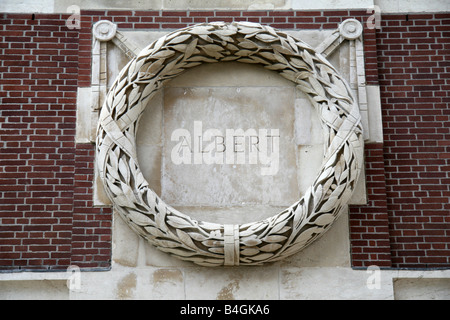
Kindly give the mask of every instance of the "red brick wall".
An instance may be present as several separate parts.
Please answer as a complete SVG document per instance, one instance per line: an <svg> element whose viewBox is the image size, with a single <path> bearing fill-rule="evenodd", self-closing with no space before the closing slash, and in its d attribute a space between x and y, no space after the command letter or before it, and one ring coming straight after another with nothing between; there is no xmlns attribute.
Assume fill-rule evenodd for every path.
<svg viewBox="0 0 450 320"><path fill-rule="evenodd" d="M85 201L92 185L92 152L84 151L85 146L75 145L76 97L78 84L79 32L70 30L65 25L66 15L0 14L0 54L1 58L0 93L0 145L1 149L0 170L0 269L16 270L39 269L65 269L73 263L83 267L103 268L109 266L110 255L111 213L106 210L107 223L97 215L103 210L92 208L92 202Z"/></svg>
<svg viewBox="0 0 450 320"><path fill-rule="evenodd" d="M372 143L365 145L365 169L368 204L363 206L351 206L349 216L351 247L352 265L355 267L367 267L371 265L376 265L380 267L392 267L390 250L389 227L389 221L387 211L387 202L383 148L383 143Z"/></svg>
<svg viewBox="0 0 450 320"><path fill-rule="evenodd" d="M246 11L196 11L192 12L180 11L101 11L81 11L80 56L79 86L90 86L90 65L92 36L91 29L93 24L100 20L109 20L117 24L118 29L157 30L169 30L183 28L196 23L219 21L229 22L236 21L245 21L256 22L269 25L275 28L282 29L336 29L341 22L348 18L354 18L364 22L370 16L364 11ZM368 84L378 84L375 29L364 28L366 59L366 76Z"/></svg>
<svg viewBox="0 0 450 320"><path fill-rule="evenodd" d="M392 263L393 267L450 267L450 124L449 118L450 114L450 14L410 14L408 15L382 15L382 29L377 34L377 53L379 65L379 82L381 86L381 93L384 139L384 154L386 178L387 206L389 218Z"/></svg>
<svg viewBox="0 0 450 320"><path fill-rule="evenodd" d="M336 28L345 18L356 18L363 22L370 16L364 11L198 11L81 11L81 30L70 30L64 25L68 15L0 14L1 98L0 137L1 156L0 163L0 269L13 270L41 269L63 269L72 264L85 268L102 269L111 267L111 209L93 207L92 196L94 148L91 144L75 144L76 88L90 86L91 25L102 18L118 23L119 29L137 29L168 30L185 27L194 23L217 21L250 21L264 23L280 29L299 29ZM384 137L384 144L366 144L366 174L369 204L364 206L352 206L350 216L351 255L353 267L366 267L374 264L383 267L449 267L449 139L448 98L449 15L383 15L381 30L364 28L367 83L381 85Z"/></svg>

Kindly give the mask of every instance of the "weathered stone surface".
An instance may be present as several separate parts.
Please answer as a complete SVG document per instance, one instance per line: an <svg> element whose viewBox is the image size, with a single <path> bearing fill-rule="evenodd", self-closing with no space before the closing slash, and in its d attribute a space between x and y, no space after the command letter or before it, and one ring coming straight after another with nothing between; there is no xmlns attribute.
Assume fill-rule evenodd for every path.
<svg viewBox="0 0 450 320"><path fill-rule="evenodd" d="M194 268L186 269L185 274L185 284L190 289L186 291L186 299L194 299L240 300L246 299L250 296L256 300L264 300L279 299L278 290L274 289L278 287L279 272L278 268L270 267L250 267L248 268L242 267L238 269L203 269ZM214 278L214 282L209 280Z"/></svg>
<svg viewBox="0 0 450 320"><path fill-rule="evenodd" d="M428 279L420 278L405 278L401 279L395 279L393 283L394 287L394 298L397 300L450 300L450 279L446 279L432 278Z"/></svg>
<svg viewBox="0 0 450 320"><path fill-rule="evenodd" d="M349 268L334 268L287 268L282 270L280 276L280 299L285 300L319 300L326 296L333 300L338 300L343 299L354 300L369 299L367 300L388 299L392 299L392 283L390 278L381 276L380 279L383 290L370 289L366 286L369 275L363 270L353 270Z"/></svg>
<svg viewBox="0 0 450 320"><path fill-rule="evenodd" d="M296 200L299 194L296 170L295 146L293 142L294 98L294 90L290 87L246 87L200 88L170 88L165 90L164 133L166 144L164 159L162 197L174 205L181 206L197 205L226 206L252 205L256 204L269 205L288 205ZM202 153L200 163L194 164L193 154L191 164L174 164L171 158L171 151L183 147L182 151L188 151L188 146L179 146L179 140L169 141L172 133L179 128L186 129L191 135L189 142L194 149L194 139L198 138L194 125L197 121L203 128L196 127L202 136L209 129L217 129L224 138L233 129L234 143L226 145L227 150L218 153L219 157L225 156L228 149L234 148L246 156L243 163L238 163L237 155L228 163L226 158L223 165L205 163L206 159ZM255 145L250 145L242 136L238 129L245 131L254 129L254 134L259 134L259 129L278 130L279 137L273 137L275 142L279 141L279 155L273 155L277 164L267 165L258 159L256 164L249 164L249 148L255 149L262 146L256 144L258 138L263 139L262 135L254 138ZM202 150L193 149L198 155L214 140L203 139ZM272 175L261 175L261 168L273 168ZM219 152L223 150L222 139L216 139L220 143L217 148Z"/></svg>

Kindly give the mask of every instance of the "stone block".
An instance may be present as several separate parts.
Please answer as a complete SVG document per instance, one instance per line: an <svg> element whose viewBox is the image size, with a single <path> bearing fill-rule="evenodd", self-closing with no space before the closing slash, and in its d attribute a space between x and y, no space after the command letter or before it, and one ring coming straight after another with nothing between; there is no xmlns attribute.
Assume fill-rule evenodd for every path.
<svg viewBox="0 0 450 320"><path fill-rule="evenodd" d="M325 298L332 300L377 300L392 299L393 295L391 278L380 276L380 287L384 290L371 289L367 284L371 275L364 270L353 270L350 268L341 268L333 267L331 268L286 268L281 270L280 279L280 299L285 300L320 300Z"/></svg>
<svg viewBox="0 0 450 320"><path fill-rule="evenodd" d="M166 146L163 157L162 195L167 202L176 205L208 205L223 206L249 204L288 205L296 201L298 197L298 190L296 172L295 145L293 144L294 92L292 87L231 87L213 88L197 87L195 88L170 88L165 90L164 133ZM260 133L260 129L267 129L266 134L271 135L273 142L279 141L279 155L275 155L277 150L273 150L273 162L266 165L266 160L258 157L257 163L250 163L250 149L263 148L263 137ZM202 154L208 145L219 140L215 157L221 158L224 164L206 164L206 157ZM191 152L188 164L174 164L173 152L180 150L185 153ZM178 137L173 141L168 140L177 129L182 129L191 136L184 142ZM210 129L216 129L218 140L206 139L206 132ZM262 174L263 168L273 169L268 176ZM233 159L227 159L228 151L232 149ZM243 136L254 137L252 144ZM238 159L239 153L243 154L243 163ZM230 133L235 138L229 144ZM202 144L198 143L196 148L196 139L201 139ZM237 129L243 129L240 134ZM198 154L199 160L194 159ZM262 140L257 144L258 139Z"/></svg>
<svg viewBox="0 0 450 320"><path fill-rule="evenodd" d="M244 299L265 300L279 299L278 290L277 291L279 274L278 268L270 267L240 267L239 269L233 268L220 268L216 269L204 268L190 268L185 270L186 299L191 300L203 299L228 300L240 300Z"/></svg>

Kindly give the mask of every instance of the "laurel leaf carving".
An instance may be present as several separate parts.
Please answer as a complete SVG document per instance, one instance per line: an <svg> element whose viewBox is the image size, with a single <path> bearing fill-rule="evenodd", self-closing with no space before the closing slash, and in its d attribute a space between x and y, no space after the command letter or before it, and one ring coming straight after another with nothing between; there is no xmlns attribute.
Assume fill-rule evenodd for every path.
<svg viewBox="0 0 450 320"><path fill-rule="evenodd" d="M196 25L169 33L148 46L121 71L109 92L102 112L97 139L98 170L108 195L119 213L134 230L161 250L182 259L204 266L217 266L225 264L225 251L236 250L234 254L239 256L239 264L261 264L266 262L277 261L297 252L313 241L336 219L341 209L351 197L362 166L363 139L360 118L350 87L336 71L334 67L305 43L271 27L249 22L222 23L217 22ZM325 131L326 158L314 182L306 192L295 204L271 218L233 227L234 232L225 244L225 226L221 224L195 220L168 206L152 191L139 168L136 156L134 139L139 116L147 104L147 100L153 97L166 81L188 69L204 63L235 60L245 63L258 63L292 81L311 101L323 123Z"/></svg>

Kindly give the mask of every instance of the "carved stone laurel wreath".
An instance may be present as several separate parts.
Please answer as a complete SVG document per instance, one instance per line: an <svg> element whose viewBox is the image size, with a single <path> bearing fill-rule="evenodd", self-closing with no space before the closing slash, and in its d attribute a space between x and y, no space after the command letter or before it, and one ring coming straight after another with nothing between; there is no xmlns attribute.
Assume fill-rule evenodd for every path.
<svg viewBox="0 0 450 320"><path fill-rule="evenodd" d="M97 163L100 177L115 209L132 229L159 249L181 259L205 266L254 265L283 259L303 249L326 231L344 209L354 190L363 162L363 141L359 110L349 86L330 63L307 44L271 27L249 22L227 23L219 22L192 26L169 33L145 48L121 70L108 94L100 115L97 139ZM148 102L165 83L185 70L201 64L226 61L235 61L260 64L292 81L308 96L318 112L325 134L325 151L323 163L317 177L302 198L283 211L265 220L239 225L221 224L195 220L169 206L151 190L141 171L137 160L135 139L139 120Z"/></svg>

